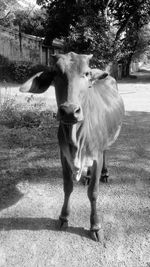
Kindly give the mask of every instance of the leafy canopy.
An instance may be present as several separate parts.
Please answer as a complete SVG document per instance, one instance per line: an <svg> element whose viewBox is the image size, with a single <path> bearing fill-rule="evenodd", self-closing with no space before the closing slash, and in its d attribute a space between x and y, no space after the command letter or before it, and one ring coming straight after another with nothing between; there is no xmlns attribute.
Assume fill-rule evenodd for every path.
<svg viewBox="0 0 150 267"><path fill-rule="evenodd" d="M73 50L80 53L85 52L92 53L96 56L98 65L102 65L113 60L129 59L136 51L138 49L139 41L142 42L143 38L141 40L140 36L142 27L150 21L150 0L74 0L36 0L46 11L47 15L45 40L46 44L50 44L54 38L63 38L66 43L65 50ZM144 52L142 48L140 52ZM146 42L143 41L145 46ZM141 49L142 45L140 45Z"/></svg>

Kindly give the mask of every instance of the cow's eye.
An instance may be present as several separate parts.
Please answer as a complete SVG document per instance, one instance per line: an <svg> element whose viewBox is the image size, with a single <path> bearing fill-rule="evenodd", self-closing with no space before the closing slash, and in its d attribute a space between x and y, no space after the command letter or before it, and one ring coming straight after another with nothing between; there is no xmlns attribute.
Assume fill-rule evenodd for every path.
<svg viewBox="0 0 150 267"><path fill-rule="evenodd" d="M82 77L85 78L89 78L89 77L91 73L90 71L85 71L84 73L83 71Z"/></svg>
<svg viewBox="0 0 150 267"><path fill-rule="evenodd" d="M89 77L90 73L90 72L87 71L83 73L83 77Z"/></svg>
<svg viewBox="0 0 150 267"><path fill-rule="evenodd" d="M85 72L85 76L88 77L90 73L91 72Z"/></svg>

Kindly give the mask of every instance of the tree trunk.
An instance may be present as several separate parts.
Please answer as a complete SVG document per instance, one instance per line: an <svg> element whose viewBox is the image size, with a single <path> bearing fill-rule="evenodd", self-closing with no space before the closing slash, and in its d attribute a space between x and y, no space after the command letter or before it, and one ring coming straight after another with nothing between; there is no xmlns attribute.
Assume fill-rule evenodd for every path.
<svg viewBox="0 0 150 267"><path fill-rule="evenodd" d="M22 36L21 27L21 23L19 21L19 40L20 52L20 56L22 56Z"/></svg>
<svg viewBox="0 0 150 267"><path fill-rule="evenodd" d="M130 75L130 67L132 59L132 55L127 59L126 64L126 70L124 74L125 74L125 77L129 77Z"/></svg>

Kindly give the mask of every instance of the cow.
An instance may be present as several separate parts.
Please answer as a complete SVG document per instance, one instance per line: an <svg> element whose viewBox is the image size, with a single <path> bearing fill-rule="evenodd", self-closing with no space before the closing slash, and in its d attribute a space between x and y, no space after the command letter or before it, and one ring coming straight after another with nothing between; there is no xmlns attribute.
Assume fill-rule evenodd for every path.
<svg viewBox="0 0 150 267"><path fill-rule="evenodd" d="M60 223L60 227L68 226L68 219L70 212L70 196L73 190L73 179L79 181L85 167L89 168L91 173L90 181L87 192L91 207L90 222L90 236L96 241L102 241L102 229L97 211L97 200L99 192L99 179L103 165L103 156L105 152L117 138L120 132L121 127L124 114L124 105L121 97L118 92L117 84L114 78L104 71L97 69L90 69L89 64L92 55L77 54L73 52L64 54L53 55L53 62L47 71L38 73L21 86L20 91L23 92L37 93L37 94L45 92L52 83L55 87L55 91L58 110L57 113L57 118L59 122L58 135L58 141L60 149L60 155L63 175L64 195L64 200L59 219Z"/></svg>

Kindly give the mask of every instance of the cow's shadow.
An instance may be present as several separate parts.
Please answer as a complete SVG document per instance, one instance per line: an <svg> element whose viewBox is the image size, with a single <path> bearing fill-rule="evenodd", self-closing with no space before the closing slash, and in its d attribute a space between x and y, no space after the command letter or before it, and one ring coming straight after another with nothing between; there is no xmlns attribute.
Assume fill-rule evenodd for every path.
<svg viewBox="0 0 150 267"><path fill-rule="evenodd" d="M9 181L6 181L8 182L3 184L2 180L0 183L0 210L8 208L8 207L13 205L19 201L23 196L23 193L17 188L16 183L13 183Z"/></svg>
<svg viewBox="0 0 150 267"><path fill-rule="evenodd" d="M27 168L24 168L19 171L11 171L13 172L6 171L5 174L4 174L0 176L0 211L9 207L15 204L24 196L24 192L22 192L18 186L19 183L25 182L34 184L37 183L46 184L44 183L51 184L56 183L60 181L61 180L57 177L61 177L61 167L53 167L49 168L45 167L37 169L33 168Z"/></svg>
<svg viewBox="0 0 150 267"><path fill-rule="evenodd" d="M59 220L54 219L45 217L43 218L19 217L15 218L11 217L9 218L0 218L0 231L3 230L7 231L12 230L26 230L35 231L46 230L60 232L66 232L72 234L78 235L81 237L85 237L90 239L90 231L82 227L76 227L68 226L68 228L66 229L60 229L60 225Z"/></svg>

